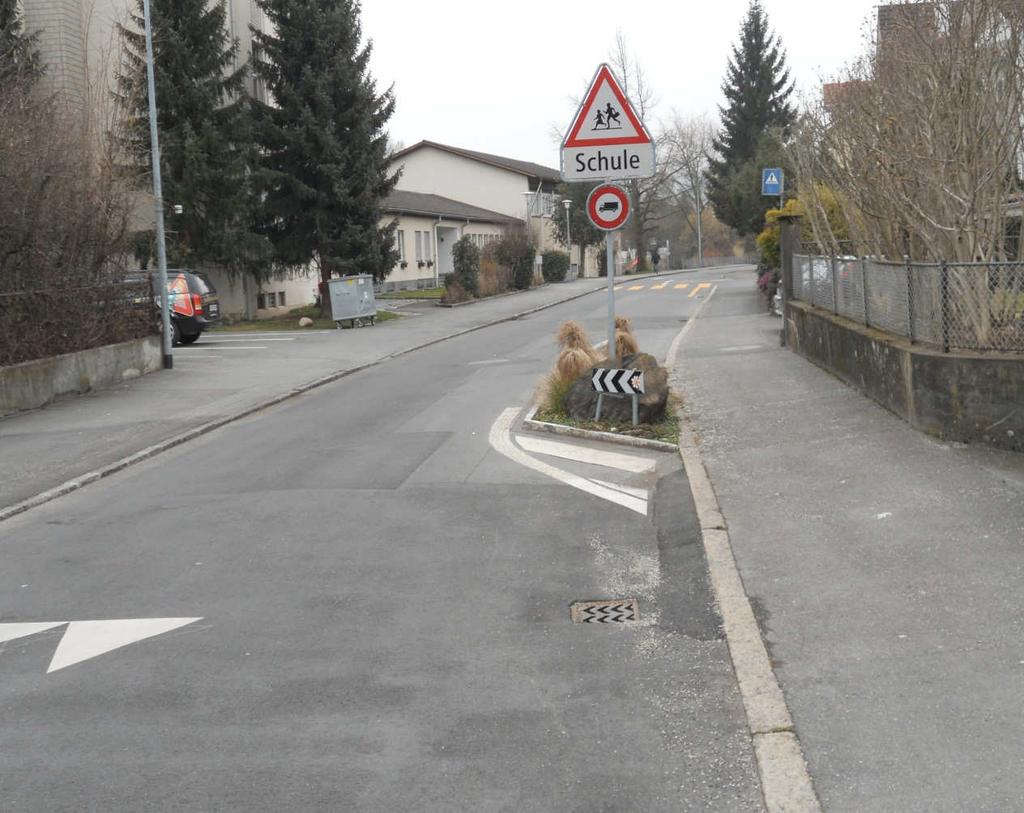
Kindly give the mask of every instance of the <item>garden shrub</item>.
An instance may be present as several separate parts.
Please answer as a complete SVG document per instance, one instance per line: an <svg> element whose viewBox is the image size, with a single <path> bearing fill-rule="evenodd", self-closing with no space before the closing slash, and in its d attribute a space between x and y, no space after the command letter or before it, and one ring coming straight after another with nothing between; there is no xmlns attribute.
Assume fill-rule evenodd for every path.
<svg viewBox="0 0 1024 813"><path fill-rule="evenodd" d="M560 282L564 281L571 265L569 255L565 252L554 250L550 250L543 253L543 264L542 271L544 280L548 282Z"/></svg>
<svg viewBox="0 0 1024 813"><path fill-rule="evenodd" d="M466 290L458 280L454 273L448 275L445 279L445 292L441 300L444 304L453 304L468 301L471 297Z"/></svg>
<svg viewBox="0 0 1024 813"><path fill-rule="evenodd" d="M479 295L480 250L469 236L464 236L453 245L453 253L454 273L448 277L454 276L459 285L464 289L469 296L474 297Z"/></svg>
<svg viewBox="0 0 1024 813"><path fill-rule="evenodd" d="M510 234L492 244L494 256L498 263L511 269L513 288L520 290L527 290L533 282L535 250L523 234Z"/></svg>
<svg viewBox="0 0 1024 813"><path fill-rule="evenodd" d="M478 295L482 297L492 296L512 290L512 269L501 264L493 257L492 253L485 249L480 264Z"/></svg>

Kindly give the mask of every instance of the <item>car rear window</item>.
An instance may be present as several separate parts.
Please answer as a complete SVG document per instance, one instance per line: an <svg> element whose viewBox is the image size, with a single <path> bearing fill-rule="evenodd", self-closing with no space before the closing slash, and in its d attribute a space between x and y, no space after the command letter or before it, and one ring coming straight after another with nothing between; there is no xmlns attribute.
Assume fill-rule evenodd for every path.
<svg viewBox="0 0 1024 813"><path fill-rule="evenodd" d="M200 275L193 273L188 273L189 286L191 293L204 294L212 293L212 286Z"/></svg>

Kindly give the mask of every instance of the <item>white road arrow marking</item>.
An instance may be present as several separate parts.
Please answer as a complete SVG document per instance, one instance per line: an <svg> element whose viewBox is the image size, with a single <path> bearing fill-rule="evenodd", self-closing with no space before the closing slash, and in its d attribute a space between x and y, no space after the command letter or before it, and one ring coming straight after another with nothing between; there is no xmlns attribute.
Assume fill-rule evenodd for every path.
<svg viewBox="0 0 1024 813"><path fill-rule="evenodd" d="M499 417L491 427L489 438L491 446L499 453L520 465L538 472L579 490L614 503L646 516L648 512L648 502L602 486L588 479L566 472L530 456L512 442L510 428L522 410L515 408L507 408Z"/></svg>
<svg viewBox="0 0 1024 813"><path fill-rule="evenodd" d="M69 622L64 621L58 622L20 623L6 623L0 624L0 643L36 634L62 625Z"/></svg>
<svg viewBox="0 0 1024 813"><path fill-rule="evenodd" d="M136 619L81 621L71 621L60 643L46 672L51 673L124 646L182 627L200 620L202 618L157 618L153 619Z"/></svg>

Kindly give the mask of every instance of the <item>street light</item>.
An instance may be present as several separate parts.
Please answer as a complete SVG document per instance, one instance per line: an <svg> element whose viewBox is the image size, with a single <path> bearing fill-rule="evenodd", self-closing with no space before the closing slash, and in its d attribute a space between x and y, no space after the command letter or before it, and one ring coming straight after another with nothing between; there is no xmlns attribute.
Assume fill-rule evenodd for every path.
<svg viewBox="0 0 1024 813"><path fill-rule="evenodd" d="M571 232L570 209L572 201L569 199L563 199L562 204L565 209L566 215L566 240L568 248L568 252L570 261L570 277L571 275L571 255L572 251Z"/></svg>
<svg viewBox="0 0 1024 813"><path fill-rule="evenodd" d="M152 29L152 25L149 0L143 0L146 53L149 117L151 144L151 157L155 206L155 220L158 267L158 283L160 290L163 368L169 369L173 368L169 299L167 288L167 267L160 155L158 134Z"/></svg>

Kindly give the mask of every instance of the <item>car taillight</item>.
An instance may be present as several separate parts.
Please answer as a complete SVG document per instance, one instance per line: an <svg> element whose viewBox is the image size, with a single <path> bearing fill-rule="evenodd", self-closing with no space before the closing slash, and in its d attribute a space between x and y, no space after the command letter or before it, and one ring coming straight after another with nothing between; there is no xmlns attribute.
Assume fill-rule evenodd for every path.
<svg viewBox="0 0 1024 813"><path fill-rule="evenodd" d="M192 300L193 306L195 313L201 315L203 312L203 305L202 296L199 294L192 294Z"/></svg>

